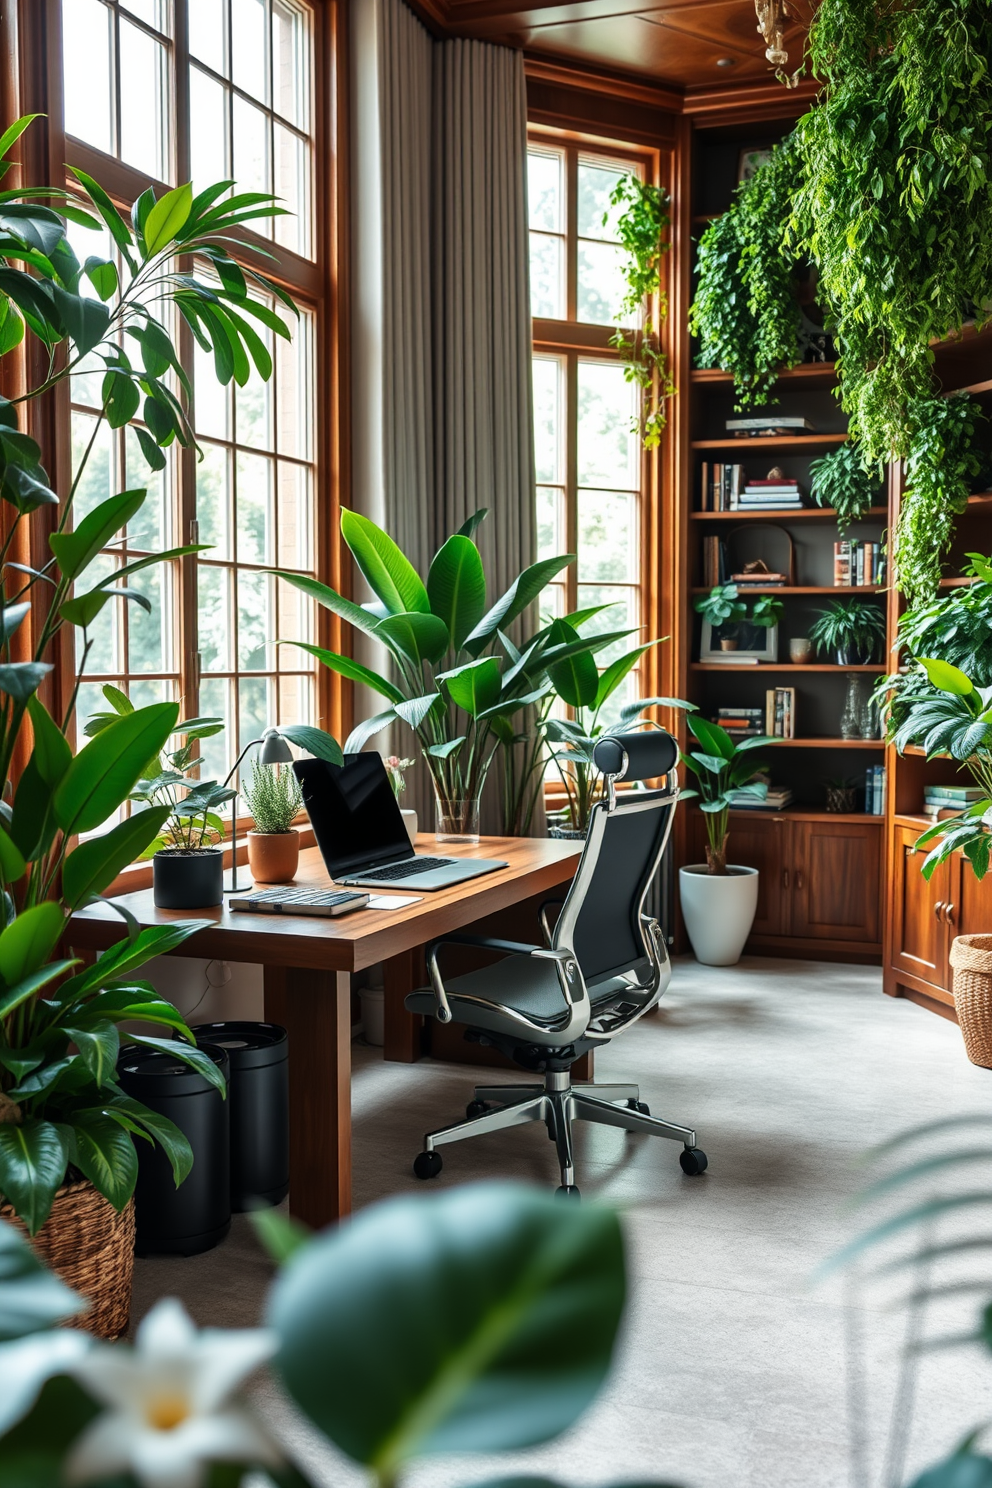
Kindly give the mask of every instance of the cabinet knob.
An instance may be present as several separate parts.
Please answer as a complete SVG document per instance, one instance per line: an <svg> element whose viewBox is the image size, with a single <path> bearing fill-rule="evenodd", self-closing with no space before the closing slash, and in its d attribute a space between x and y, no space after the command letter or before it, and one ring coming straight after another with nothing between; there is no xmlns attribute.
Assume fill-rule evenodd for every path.
<svg viewBox="0 0 992 1488"><path fill-rule="evenodd" d="M800 891L804 888L804 876L802 870L797 869L795 873L795 888Z"/></svg>
<svg viewBox="0 0 992 1488"><path fill-rule="evenodd" d="M937 901L934 906L934 911L935 917L939 920L943 920L943 913L945 906L943 901Z"/></svg>
<svg viewBox="0 0 992 1488"><path fill-rule="evenodd" d="M782 888L787 890L790 886L790 876L788 867L784 867L782 870Z"/></svg>
<svg viewBox="0 0 992 1488"><path fill-rule="evenodd" d="M954 903L949 902L944 905L944 917L945 923L953 924L956 907Z"/></svg>

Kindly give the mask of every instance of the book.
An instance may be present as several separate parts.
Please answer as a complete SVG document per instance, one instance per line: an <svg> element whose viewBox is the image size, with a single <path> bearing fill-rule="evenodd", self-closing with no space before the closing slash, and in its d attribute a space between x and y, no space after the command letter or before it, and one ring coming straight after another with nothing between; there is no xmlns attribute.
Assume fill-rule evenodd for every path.
<svg viewBox="0 0 992 1488"><path fill-rule="evenodd" d="M886 787L887 771L885 766L871 766L866 772L866 785L865 808L866 814L878 816L884 815L885 811Z"/></svg>
<svg viewBox="0 0 992 1488"><path fill-rule="evenodd" d="M731 418L726 420L726 431L734 433L753 433L772 426L787 431L800 430L815 431L815 426L803 416L790 416L776 415L772 417Z"/></svg>
<svg viewBox="0 0 992 1488"><path fill-rule="evenodd" d="M791 739L795 737L795 687L779 687L766 690L765 721L765 733L772 737Z"/></svg>
<svg viewBox="0 0 992 1488"><path fill-rule="evenodd" d="M757 656L730 652L723 652L718 655L714 654L709 658L709 662L716 665L745 666L758 665L759 660Z"/></svg>
<svg viewBox="0 0 992 1488"><path fill-rule="evenodd" d="M925 800L946 798L969 803L982 798L984 793L980 787L976 786L952 785L924 786L924 796Z"/></svg>
<svg viewBox="0 0 992 1488"><path fill-rule="evenodd" d="M962 807L955 807L924 804L922 814L934 821L946 821L956 819L962 814Z"/></svg>
<svg viewBox="0 0 992 1488"><path fill-rule="evenodd" d="M744 494L754 494L758 495L775 493L782 494L800 494L801 489L798 483L794 481L788 482L758 481L749 480L743 487Z"/></svg>

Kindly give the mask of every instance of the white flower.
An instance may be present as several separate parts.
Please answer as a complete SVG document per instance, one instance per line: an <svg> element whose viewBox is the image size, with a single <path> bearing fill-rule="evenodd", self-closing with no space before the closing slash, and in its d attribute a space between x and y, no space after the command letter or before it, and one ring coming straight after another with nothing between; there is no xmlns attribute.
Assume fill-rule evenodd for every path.
<svg viewBox="0 0 992 1488"><path fill-rule="evenodd" d="M76 1485L129 1470L145 1488L200 1488L207 1464L213 1461L276 1465L280 1455L247 1410L227 1402L235 1387L274 1351L278 1340L267 1330L196 1330L180 1302L166 1298L156 1305L137 1328L135 1348L119 1345L95 1346L72 1372L88 1393L109 1407L85 1429L70 1450L65 1466L67 1481Z"/></svg>
<svg viewBox="0 0 992 1488"><path fill-rule="evenodd" d="M4 1434L33 1407L44 1384L54 1376L67 1373L91 1347L91 1339L86 1333L65 1329L56 1329L35 1334L0 1346L0 1435Z"/></svg>

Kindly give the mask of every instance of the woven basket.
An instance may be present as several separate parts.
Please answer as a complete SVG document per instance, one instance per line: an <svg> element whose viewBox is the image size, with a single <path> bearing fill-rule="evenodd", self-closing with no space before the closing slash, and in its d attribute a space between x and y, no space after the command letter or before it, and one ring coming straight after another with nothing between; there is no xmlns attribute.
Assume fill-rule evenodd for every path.
<svg viewBox="0 0 992 1488"><path fill-rule="evenodd" d="M67 1323L112 1341L126 1334L129 1324L134 1258L135 1225L133 1198L119 1215L88 1181L65 1184L56 1195L49 1217L31 1243L38 1257L70 1287L90 1301L90 1309ZM25 1227L6 1203L0 1206L0 1217L25 1232Z"/></svg>
<svg viewBox="0 0 992 1488"><path fill-rule="evenodd" d="M956 936L951 945L950 962L953 969L953 994L955 1007L969 1060L979 1066L992 1069L992 935L974 935Z"/></svg>

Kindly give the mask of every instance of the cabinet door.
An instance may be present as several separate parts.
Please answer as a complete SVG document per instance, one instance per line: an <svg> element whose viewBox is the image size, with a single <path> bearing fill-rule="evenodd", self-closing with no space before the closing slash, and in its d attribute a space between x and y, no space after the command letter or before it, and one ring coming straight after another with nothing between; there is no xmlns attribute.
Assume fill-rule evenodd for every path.
<svg viewBox="0 0 992 1488"><path fill-rule="evenodd" d="M730 863L757 868L759 872L758 904L752 932L758 935L781 935L789 933L788 915L787 842L790 825L780 817L765 817L756 812L731 812L728 858ZM692 812L692 824L689 836L691 863L705 863L706 832L703 815L697 809Z"/></svg>
<svg viewBox="0 0 992 1488"><path fill-rule="evenodd" d="M928 883L920 870L925 854L912 851L919 832L913 829L903 827L895 829L892 883L893 905L893 939L892 962L895 968L908 973L945 990L949 990L947 957L949 948L948 925L944 917L945 906L950 896L951 864L946 862L939 866Z"/></svg>
<svg viewBox="0 0 992 1488"><path fill-rule="evenodd" d="M791 932L793 936L876 944L880 941L879 891L881 828L873 824L802 821L792 823L792 883Z"/></svg>
<svg viewBox="0 0 992 1488"><path fill-rule="evenodd" d="M950 938L962 934L992 934L992 869L981 882L976 877L968 860L956 853L950 863L950 889L943 917L948 923Z"/></svg>

